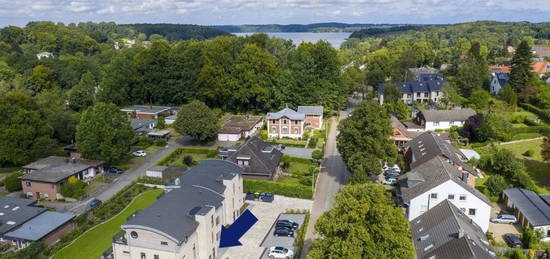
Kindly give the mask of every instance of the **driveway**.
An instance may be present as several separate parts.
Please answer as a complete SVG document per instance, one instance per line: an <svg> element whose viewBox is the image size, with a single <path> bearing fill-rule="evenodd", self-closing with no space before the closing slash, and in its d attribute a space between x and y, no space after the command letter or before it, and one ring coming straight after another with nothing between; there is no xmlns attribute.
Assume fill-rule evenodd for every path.
<svg viewBox="0 0 550 259"><path fill-rule="evenodd" d="M505 242L503 238L503 235L508 233L517 234L519 237L522 231L521 226L518 224L506 224L496 223L490 222L489 227L489 232L492 232L496 242ZM503 209L503 205L499 204L493 202L492 204L491 217L498 215Z"/></svg>
<svg viewBox="0 0 550 259"><path fill-rule="evenodd" d="M283 154L295 157L310 159L312 158L312 152L316 149L306 148L290 147L286 146L282 151Z"/></svg>
<svg viewBox="0 0 550 259"><path fill-rule="evenodd" d="M255 201L246 201L249 204L248 209L259 219L252 227L239 241L244 245L235 247L225 248L219 250L220 258L225 259L240 259L244 258L249 259L256 259L261 257L266 248L262 246L264 239L271 229L277 217L288 209L311 210L313 201L309 200L285 197L283 196L275 195L274 201L270 203Z"/></svg>
<svg viewBox="0 0 550 259"><path fill-rule="evenodd" d="M275 225L273 225L270 231L269 231L261 245L261 246L266 248L261 258L264 259L269 259L268 254L270 247L277 246L281 246L296 252L296 247L294 247L294 243L295 237L277 236L273 235L274 231ZM287 220L291 220L298 223L301 227L305 219L305 214L281 214L277 220L281 220L285 219ZM299 258L297 255L295 258Z"/></svg>

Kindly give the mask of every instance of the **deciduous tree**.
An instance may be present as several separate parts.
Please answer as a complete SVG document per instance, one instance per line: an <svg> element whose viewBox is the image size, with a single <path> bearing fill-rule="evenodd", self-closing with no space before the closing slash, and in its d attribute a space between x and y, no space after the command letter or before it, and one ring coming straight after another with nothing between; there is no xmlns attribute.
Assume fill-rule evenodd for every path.
<svg viewBox="0 0 550 259"><path fill-rule="evenodd" d="M211 109L203 103L199 101L192 101L192 102L183 106L178 114L176 121L174 122L174 126L177 132L183 135L188 135L200 141L206 141L214 138L219 128L218 119Z"/></svg>

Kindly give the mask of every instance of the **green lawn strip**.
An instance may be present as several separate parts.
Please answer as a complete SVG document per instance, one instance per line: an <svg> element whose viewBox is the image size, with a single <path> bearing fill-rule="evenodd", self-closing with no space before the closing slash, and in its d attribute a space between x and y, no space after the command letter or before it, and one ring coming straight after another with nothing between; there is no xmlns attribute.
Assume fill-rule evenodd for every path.
<svg viewBox="0 0 550 259"><path fill-rule="evenodd" d="M217 158L219 151L215 149L190 148L177 148L169 154L157 162L156 165L167 166L172 166L185 167L183 161L184 157L188 155L192 156L194 162L197 163L207 159Z"/></svg>
<svg viewBox="0 0 550 259"><path fill-rule="evenodd" d="M266 192L284 196L291 197L306 199L312 199L313 194L311 186L307 186L300 184L284 182L276 182L264 180L260 180L244 179L244 191L253 193L258 192Z"/></svg>
<svg viewBox="0 0 550 259"><path fill-rule="evenodd" d="M128 170L135 166L136 165L142 162L147 158L145 157L132 157L128 159L119 163L115 164L115 166L120 168L123 170ZM158 146L153 145L143 150L147 153L147 157L151 155L157 151L163 148Z"/></svg>
<svg viewBox="0 0 550 259"><path fill-rule="evenodd" d="M162 193L162 190L150 190L139 195L121 212L102 224L98 225L84 233L75 240L69 245L57 252L52 258L57 259L82 258L99 258L105 250L111 246L113 236L120 230L120 226L124 224L129 216L139 210L145 209L155 202L159 194Z"/></svg>

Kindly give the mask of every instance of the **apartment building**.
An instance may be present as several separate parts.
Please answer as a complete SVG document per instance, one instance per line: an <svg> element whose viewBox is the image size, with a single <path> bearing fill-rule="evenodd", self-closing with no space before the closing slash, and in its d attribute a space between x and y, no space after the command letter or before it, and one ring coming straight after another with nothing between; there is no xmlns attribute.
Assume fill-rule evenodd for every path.
<svg viewBox="0 0 550 259"><path fill-rule="evenodd" d="M443 76L440 74L421 74L413 81L395 83L395 87L402 93L402 101L407 104L411 105L415 103L428 103L432 102L435 103L440 101L444 96L442 90L443 86L445 82ZM380 105L384 104L385 94L385 85L381 84L378 88L378 100Z"/></svg>
<svg viewBox="0 0 550 259"><path fill-rule="evenodd" d="M200 259L204 258L213 259L219 256L218 249L222 225L232 224L235 219L240 215L240 209L244 202L243 183L241 174L243 169L234 163L223 160L206 160L189 170L179 178L179 188L174 188L160 198L148 208L136 214L121 226L122 231L113 238L113 254L115 259L128 259L132 258L146 259L173 258Z"/></svg>

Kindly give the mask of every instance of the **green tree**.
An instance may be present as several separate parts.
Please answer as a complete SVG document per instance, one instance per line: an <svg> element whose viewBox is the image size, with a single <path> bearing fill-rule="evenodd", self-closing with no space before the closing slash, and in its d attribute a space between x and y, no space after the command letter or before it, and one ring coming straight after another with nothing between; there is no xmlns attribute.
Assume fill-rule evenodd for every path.
<svg viewBox="0 0 550 259"><path fill-rule="evenodd" d="M219 128L218 119L211 109L203 103L199 101L192 101L192 102L183 106L178 114L176 121L174 123L174 127L179 134L192 136L191 137L200 141L206 141L214 138Z"/></svg>
<svg viewBox="0 0 550 259"><path fill-rule="evenodd" d="M53 137L59 141L59 142L68 144L74 141L76 126L78 123L80 114L76 112L67 109L64 96L62 90L58 88L46 90L39 93L35 98L35 100L39 108L44 114L45 118L53 128Z"/></svg>
<svg viewBox="0 0 550 259"><path fill-rule="evenodd" d="M489 177L485 183L485 185L487 189L492 196L500 196L501 192L508 187L508 185L504 177L500 175L496 174L489 176Z"/></svg>
<svg viewBox="0 0 550 259"><path fill-rule="evenodd" d="M95 88L96 84L94 80L93 76L90 72L86 72L88 73L83 74L81 78L79 83L68 92L68 99L69 107L73 110L77 111L81 111L90 106L95 102Z"/></svg>
<svg viewBox="0 0 550 259"><path fill-rule="evenodd" d="M55 80L55 71L50 68L42 65L38 65L32 69L31 77L29 79L27 83L29 89L35 94L40 92L43 90L56 88L57 84Z"/></svg>
<svg viewBox="0 0 550 259"><path fill-rule="evenodd" d="M516 93L522 92L524 88L531 80L534 75L531 70L531 60L533 56L529 42L526 40L522 40L516 50L511 62L512 63L512 67L510 75L510 79L508 80L507 84L509 84Z"/></svg>
<svg viewBox="0 0 550 259"><path fill-rule="evenodd" d="M413 258L415 253L411 240L411 234L408 222L399 208L395 207L388 193L383 186L372 184L347 184L336 197L334 208L322 215L318 220L315 226L315 231L321 236L313 242L308 258L314 259L321 258Z"/></svg>
<svg viewBox="0 0 550 259"><path fill-rule="evenodd" d="M543 143L541 145L541 155L544 161L550 161L550 137L546 137L543 139Z"/></svg>
<svg viewBox="0 0 550 259"><path fill-rule="evenodd" d="M468 99L469 101L475 108L480 109L484 109L488 107L491 96L486 90L480 89L476 89L478 90L474 90Z"/></svg>
<svg viewBox="0 0 550 259"><path fill-rule="evenodd" d="M483 115L483 121L480 126L476 129L477 141L483 142L489 140L495 140L506 141L511 139L511 135L510 130L511 126L509 122L501 115L492 111Z"/></svg>
<svg viewBox="0 0 550 259"><path fill-rule="evenodd" d="M156 128L159 129L165 129L167 126L165 121L165 117L164 116L160 116L157 121L157 123Z"/></svg>
<svg viewBox="0 0 550 259"><path fill-rule="evenodd" d="M498 174L506 178L511 179L515 178L518 173L524 169L523 164L515 158L514 154L510 151L505 149L494 149L489 159L488 163L487 168L494 173Z"/></svg>
<svg viewBox="0 0 550 259"><path fill-rule="evenodd" d="M530 249L534 249L538 248L539 240L539 239L533 229L529 227L524 227L523 229L522 238L522 242L525 248Z"/></svg>
<svg viewBox="0 0 550 259"><path fill-rule="evenodd" d="M384 108L373 101L363 101L357 105L355 109L350 116L342 121L338 127L340 132L337 138L338 148L342 154L343 158L352 174L351 182L363 183L368 181L370 172L381 172L382 161L395 162L397 155L397 148L390 139L392 132L390 116Z"/></svg>
<svg viewBox="0 0 550 259"><path fill-rule="evenodd" d="M131 103L132 97L130 93L137 76L134 66L132 63L134 52L131 50L127 50L118 55L114 56L108 64L104 68L104 75L100 84L98 95L98 100L107 103L113 103L119 105L126 105Z"/></svg>
<svg viewBox="0 0 550 259"><path fill-rule="evenodd" d="M17 171L11 173L3 179L4 185L7 191L10 192L18 191L22 189L21 179L20 181L19 177L23 175L23 172L19 171Z"/></svg>
<svg viewBox="0 0 550 259"><path fill-rule="evenodd" d="M96 159L110 161L118 161L127 156L131 144L134 137L134 132L132 128L122 112L119 111L118 107L113 104L107 104L99 102L84 111L76 130L76 147L85 159Z"/></svg>

